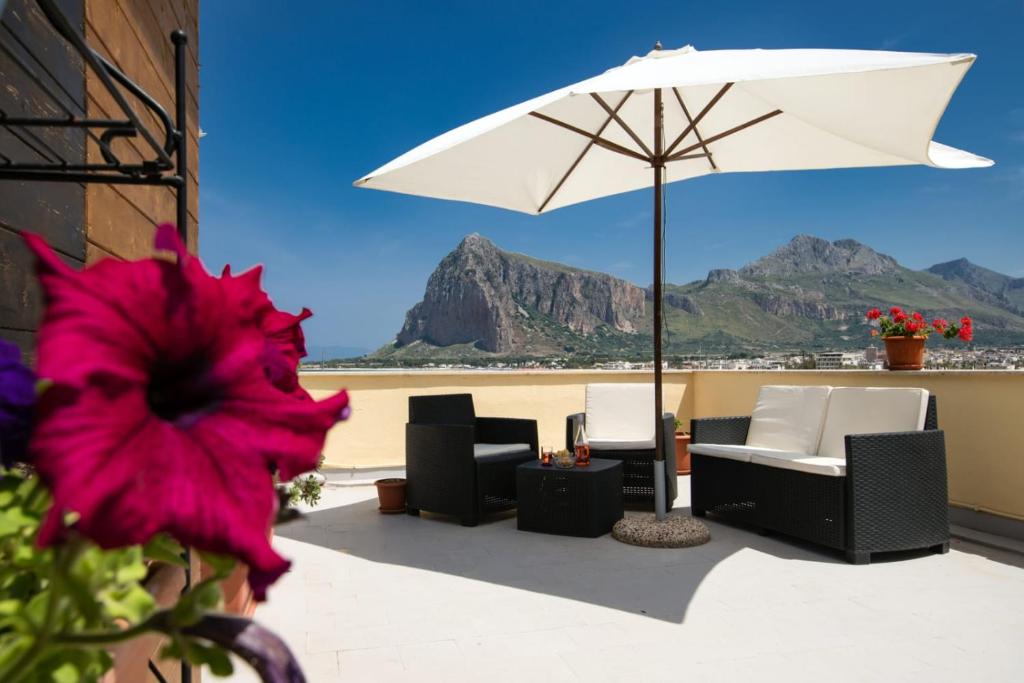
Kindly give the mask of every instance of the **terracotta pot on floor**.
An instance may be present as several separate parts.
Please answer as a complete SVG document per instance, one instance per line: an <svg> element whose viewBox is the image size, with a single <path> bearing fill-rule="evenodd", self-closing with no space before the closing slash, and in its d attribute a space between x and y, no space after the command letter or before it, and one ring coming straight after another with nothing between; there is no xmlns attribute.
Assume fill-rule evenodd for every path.
<svg viewBox="0 0 1024 683"><path fill-rule="evenodd" d="M688 449L691 438L690 434L679 433L675 433L675 440L677 475L686 475L690 474L691 467L690 456Z"/></svg>
<svg viewBox="0 0 1024 683"><path fill-rule="evenodd" d="M406 479L402 478L387 478L374 481L377 488L379 503L379 511L386 514L401 513L406 512Z"/></svg>
<svg viewBox="0 0 1024 683"><path fill-rule="evenodd" d="M920 336L912 337L888 337L884 339L888 366L889 370L919 370L923 369L925 350L925 337Z"/></svg>

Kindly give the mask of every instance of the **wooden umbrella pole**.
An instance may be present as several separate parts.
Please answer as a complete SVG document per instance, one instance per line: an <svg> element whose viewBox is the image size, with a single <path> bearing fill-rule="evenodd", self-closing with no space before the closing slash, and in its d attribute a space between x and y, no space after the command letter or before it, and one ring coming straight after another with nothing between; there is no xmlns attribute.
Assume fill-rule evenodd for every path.
<svg viewBox="0 0 1024 683"><path fill-rule="evenodd" d="M654 469L655 511L657 520L663 520L666 515L665 442L662 426L663 405L662 388L662 246L663 171L665 163L663 150L662 127L663 122L662 93L660 88L654 90L654 153L652 157L652 165L654 173L654 250L653 260L654 280L653 302L655 425L655 439L656 447Z"/></svg>

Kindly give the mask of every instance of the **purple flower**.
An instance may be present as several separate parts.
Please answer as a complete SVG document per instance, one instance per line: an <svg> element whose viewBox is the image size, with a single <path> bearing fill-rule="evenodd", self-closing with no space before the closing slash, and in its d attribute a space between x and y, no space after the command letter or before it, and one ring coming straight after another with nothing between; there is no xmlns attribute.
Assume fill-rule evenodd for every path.
<svg viewBox="0 0 1024 683"><path fill-rule="evenodd" d="M0 339L0 458L4 467L10 467L17 462L25 462L35 396L36 375L22 363L20 349L12 343Z"/></svg>

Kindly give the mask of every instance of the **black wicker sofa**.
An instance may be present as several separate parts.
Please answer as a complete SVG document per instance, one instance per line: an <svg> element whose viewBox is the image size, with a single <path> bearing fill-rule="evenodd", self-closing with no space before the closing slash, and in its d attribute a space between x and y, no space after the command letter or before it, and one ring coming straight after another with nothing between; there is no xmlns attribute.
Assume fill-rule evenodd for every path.
<svg viewBox="0 0 1024 683"><path fill-rule="evenodd" d="M944 434L938 429L936 399L921 389L764 386L752 416L698 419L691 422L692 442L691 505L694 516L714 515L746 523L763 532L778 532L844 551L849 563L869 564L872 553L927 548L944 554L949 548L948 494Z"/></svg>

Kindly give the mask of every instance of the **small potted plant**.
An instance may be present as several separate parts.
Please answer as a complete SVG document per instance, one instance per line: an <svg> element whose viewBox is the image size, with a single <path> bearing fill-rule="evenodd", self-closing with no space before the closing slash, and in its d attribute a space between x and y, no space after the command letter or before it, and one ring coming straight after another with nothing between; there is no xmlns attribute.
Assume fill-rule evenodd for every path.
<svg viewBox="0 0 1024 683"><path fill-rule="evenodd" d="M879 308L872 308L865 315L872 327L871 334L882 338L886 348L887 365L890 370L921 370L924 364L925 342L931 333L941 334L946 339L957 337L966 343L973 339L973 330L971 318L964 315L957 325L939 317L928 322L920 312L905 313L901 308L895 306L889 309L889 315L883 315Z"/></svg>
<svg viewBox="0 0 1024 683"><path fill-rule="evenodd" d="M281 484L285 489L289 504L294 505L301 502L310 507L314 507L319 503L326 478L321 471L324 461L324 457L321 453L316 469L312 472L297 477L287 484Z"/></svg>
<svg viewBox="0 0 1024 683"><path fill-rule="evenodd" d="M406 511L406 479L402 478L385 478L374 481L378 493L379 507L379 511L384 514L392 514L401 513Z"/></svg>
<svg viewBox="0 0 1024 683"><path fill-rule="evenodd" d="M686 475L690 474L691 467L690 456L688 448L691 438L690 434L683 429L684 425L682 421L677 418L675 420L675 441L677 472L678 475Z"/></svg>

